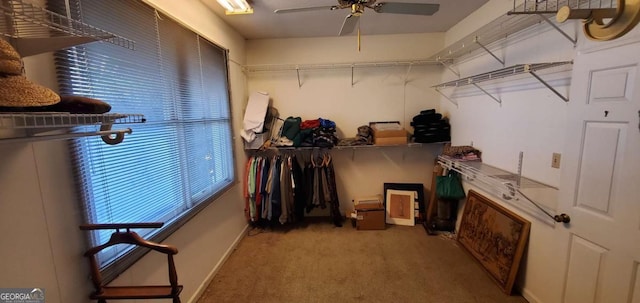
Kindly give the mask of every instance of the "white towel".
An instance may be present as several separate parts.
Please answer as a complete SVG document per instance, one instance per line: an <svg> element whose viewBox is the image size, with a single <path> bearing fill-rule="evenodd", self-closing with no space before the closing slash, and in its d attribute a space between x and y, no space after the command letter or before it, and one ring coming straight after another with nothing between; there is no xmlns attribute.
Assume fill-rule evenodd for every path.
<svg viewBox="0 0 640 303"><path fill-rule="evenodd" d="M246 109L245 113L244 118L243 128L248 131L250 130L259 133L263 131L264 121L268 107L269 101L269 97L268 93L264 92L255 92L250 95Z"/></svg>

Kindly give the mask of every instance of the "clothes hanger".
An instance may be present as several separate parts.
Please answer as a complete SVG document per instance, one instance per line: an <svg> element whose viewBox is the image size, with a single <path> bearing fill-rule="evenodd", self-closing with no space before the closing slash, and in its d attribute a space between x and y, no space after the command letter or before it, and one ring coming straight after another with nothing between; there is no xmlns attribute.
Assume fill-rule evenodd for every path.
<svg viewBox="0 0 640 303"><path fill-rule="evenodd" d="M108 247L119 244L131 244L148 248L167 254L177 254L177 248L148 241L139 236L136 232L129 230L132 228L156 228L160 227L165 223L159 222L155 223L132 223L110 224L84 224L80 226L80 229L85 230L108 229L115 229L115 231L107 242L98 246L91 248L85 252L85 256L91 256ZM124 229L127 231L121 232L120 230Z"/></svg>
<svg viewBox="0 0 640 303"><path fill-rule="evenodd" d="M314 168L317 167L317 166L314 160L315 156L314 152L313 151L310 155L310 158L312 165Z"/></svg>
<svg viewBox="0 0 640 303"><path fill-rule="evenodd" d="M327 153L324 153L323 156L323 161L322 166L324 167L328 167L331 161L331 155Z"/></svg>

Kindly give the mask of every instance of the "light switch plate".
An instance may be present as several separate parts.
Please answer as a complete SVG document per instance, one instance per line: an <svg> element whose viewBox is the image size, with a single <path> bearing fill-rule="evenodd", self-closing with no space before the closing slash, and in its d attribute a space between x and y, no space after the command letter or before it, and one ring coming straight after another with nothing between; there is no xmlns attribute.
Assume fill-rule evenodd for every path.
<svg viewBox="0 0 640 303"><path fill-rule="evenodd" d="M556 168L560 168L561 156L561 154L559 153L553 153L552 158L551 167Z"/></svg>

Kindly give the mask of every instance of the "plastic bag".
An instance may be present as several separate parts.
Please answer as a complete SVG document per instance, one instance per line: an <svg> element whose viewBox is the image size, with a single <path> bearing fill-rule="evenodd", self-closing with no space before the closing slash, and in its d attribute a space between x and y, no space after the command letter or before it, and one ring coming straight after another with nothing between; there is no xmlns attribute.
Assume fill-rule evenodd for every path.
<svg viewBox="0 0 640 303"><path fill-rule="evenodd" d="M459 200L465 198L465 192L462 186L458 173L454 171L449 171L448 175L442 176L436 176L436 193L437 197L442 199Z"/></svg>

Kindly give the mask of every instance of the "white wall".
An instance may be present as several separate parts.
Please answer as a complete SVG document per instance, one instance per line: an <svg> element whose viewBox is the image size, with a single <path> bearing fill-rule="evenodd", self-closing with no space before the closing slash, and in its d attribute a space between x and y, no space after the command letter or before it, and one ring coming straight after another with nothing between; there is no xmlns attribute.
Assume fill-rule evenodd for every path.
<svg viewBox="0 0 640 303"><path fill-rule="evenodd" d="M351 68L340 68L300 71L301 88L295 70L272 72L257 72L248 75L250 91L267 91L283 119L289 116L300 117L304 120L320 117L336 121L338 138L355 137L358 126L365 125L372 121L400 121L409 130L409 122L420 110L439 107L437 93L428 86L438 81L441 65L427 66L413 66L409 72L407 66L395 67L355 68L352 83ZM340 37L252 40L247 42L247 60L249 65L282 64L321 64L424 59L443 46L443 33L430 34L362 36L361 52L357 52L357 37ZM332 151L337 175L338 191L343 212L351 209L351 200L358 197L383 193L383 182L422 183L429 189L434 155L439 153L443 145L437 144L416 148L401 147Z"/></svg>
<svg viewBox="0 0 640 303"><path fill-rule="evenodd" d="M0 144L0 154L4 162L0 167L0 226L4 232L0 240L0 287L39 287L45 289L47 302L58 303L89 302L88 295L92 288L89 283L87 262L82 255L85 249L84 233L78 229L82 215L79 202L76 198L69 152L66 141L48 141L39 143ZM240 190L242 186L234 186L222 197L210 205L165 241L178 247L179 252L175 259L180 283L186 286L181 296L183 302L190 302L197 298L197 292L208 285L208 279L230 251L235 241L241 237L246 226L243 214L243 201ZM245 40L198 0L181 1L159 0L148 0L149 4L174 17L212 41L230 50L230 58L237 63L230 63L230 80L234 129L238 129L241 121L241 109L246 100L246 81L239 65L245 61ZM149 254L118 278L114 283L126 284L167 283L166 260L160 255ZM54 77L42 71L47 69L43 64L50 65L50 54L25 59L27 74L31 79L49 87L55 87ZM234 138L238 162L241 166L245 157L238 138Z"/></svg>
<svg viewBox="0 0 640 303"><path fill-rule="evenodd" d="M524 152L523 175L553 186L559 186L560 170L551 167L552 152L563 152L567 104L531 76L510 78L500 81L479 85L503 101L501 105L472 86L443 90L458 102L458 106L442 98L442 110L451 116L453 145L472 145L482 151L483 162L513 172L517 171L519 152ZM564 263L563 258L555 258L554 227L512 205L492 195L493 199L532 222L528 248L524 258L516 286L530 302L560 302L563 278L559 273ZM492 47L491 50L505 61L505 66L520 64L572 60L575 51L572 43L545 24L539 24ZM447 44L452 43L509 10L510 6L503 1L491 1L447 33ZM480 50L455 65L463 77L498 69L503 66L488 54ZM569 71L543 75L563 95L568 95L570 80ZM452 73L445 71L442 75L442 82L456 78ZM540 201L554 210L557 205L557 200ZM563 26L564 30L574 34L574 22ZM494 18L486 18L493 13Z"/></svg>
<svg viewBox="0 0 640 303"><path fill-rule="evenodd" d="M524 152L523 175L556 187L560 186L560 169L551 168L552 152L562 153L565 145L566 121L571 113L567 111L567 104L532 77L528 76L524 78L516 77L480 85L488 91L502 99L502 106L472 86L445 90L459 103L457 107L443 98L441 102L442 111L451 116L454 145L467 145L471 144L482 151L483 162L513 172L517 172L518 152ZM539 212L533 215L493 195L494 200L528 220L532 223L527 251L524 258L516 287L520 289L528 301L534 303L544 303L561 302L564 285L564 271L566 267L566 256L557 254L568 244L559 240L563 225L550 226L538 218L545 216ZM577 51L594 42L586 42L578 21L571 21L560 27L571 36L578 37L578 46L574 45L545 23L536 25L493 46L491 50L506 61L506 66L517 64L573 60ZM446 44L452 43L511 9L511 1L493 0L446 33ZM480 50L455 65L463 77L490 71L502 67L494 58ZM546 74L542 77L561 93L569 98L570 75L569 71ZM537 200L553 210L558 205L556 200ZM442 82L451 80L456 77L448 71L442 71ZM479 189L469 184L465 184L467 188ZM608 42L597 42L604 46Z"/></svg>

